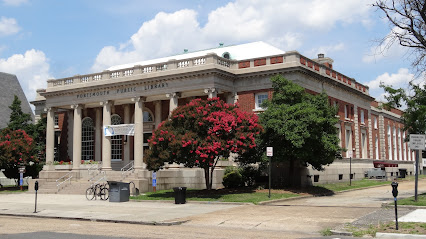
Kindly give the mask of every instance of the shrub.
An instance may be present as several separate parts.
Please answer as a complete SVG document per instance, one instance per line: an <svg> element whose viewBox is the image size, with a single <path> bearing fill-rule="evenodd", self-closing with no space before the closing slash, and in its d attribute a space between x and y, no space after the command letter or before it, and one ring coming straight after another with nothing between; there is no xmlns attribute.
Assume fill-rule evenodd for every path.
<svg viewBox="0 0 426 239"><path fill-rule="evenodd" d="M242 178L243 181L246 186L251 187L255 186L256 182L256 179L260 177L261 173L260 172L256 167L248 165L241 167L239 171L240 171Z"/></svg>
<svg viewBox="0 0 426 239"><path fill-rule="evenodd" d="M223 179L223 184L225 188L235 188L240 187L244 185L244 180L243 182L242 176L239 171L235 169L235 170L230 172L226 174L225 175Z"/></svg>

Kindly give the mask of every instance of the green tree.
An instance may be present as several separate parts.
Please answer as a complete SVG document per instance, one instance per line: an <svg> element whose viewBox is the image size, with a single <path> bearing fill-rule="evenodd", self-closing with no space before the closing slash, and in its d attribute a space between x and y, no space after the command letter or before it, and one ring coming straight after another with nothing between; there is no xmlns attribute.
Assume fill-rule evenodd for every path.
<svg viewBox="0 0 426 239"><path fill-rule="evenodd" d="M309 164L314 168L318 170L322 170L324 165L331 164L340 153L341 149L338 145L339 141L335 125L339 122L336 116L336 108L329 106L328 97L325 93L314 95L306 93L305 89L279 75L271 78L274 91L271 100L267 100L262 106L266 109L260 116L260 121L264 128L264 132L261 136L261 151L265 152L267 146L274 147L274 161L285 161L289 162L290 168L290 173L293 173L296 162L306 166Z"/></svg>
<svg viewBox="0 0 426 239"><path fill-rule="evenodd" d="M15 95L14 94L14 99L12 103L9 107L12 111L10 115L10 119L7 127L12 130L16 130L21 129L27 131L32 131L31 119L31 115L23 112L21 106L21 100Z"/></svg>
<svg viewBox="0 0 426 239"><path fill-rule="evenodd" d="M391 86L387 86L381 83L381 86L387 94L385 98L388 102L384 104L386 109L399 108L406 104L407 109L403 111L402 118L404 125L404 130L411 134L426 134L426 84L416 84L410 81L409 86L409 93L402 88L396 89Z"/></svg>
<svg viewBox="0 0 426 239"><path fill-rule="evenodd" d="M251 113L241 111L237 105L228 104L218 98L204 100L196 99L185 105L180 106L173 111L170 119L162 122L149 141L150 148L147 152L146 157L148 169L156 171L163 167L164 163L174 163L183 164L187 167L199 167L204 169L205 180L207 189L212 189L212 183L213 173L217 163L222 158L228 158L230 153L241 154L250 149L255 147L255 135L260 133L262 129L257 122L257 116Z"/></svg>

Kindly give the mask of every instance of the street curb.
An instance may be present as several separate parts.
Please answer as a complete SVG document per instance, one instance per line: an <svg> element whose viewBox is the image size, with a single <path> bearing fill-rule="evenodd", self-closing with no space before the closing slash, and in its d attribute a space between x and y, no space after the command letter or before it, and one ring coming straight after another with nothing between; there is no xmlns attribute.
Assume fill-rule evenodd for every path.
<svg viewBox="0 0 426 239"><path fill-rule="evenodd" d="M331 230L329 231L333 234L331 235L347 236L353 236L353 233L351 232L343 231Z"/></svg>
<svg viewBox="0 0 426 239"><path fill-rule="evenodd" d="M304 196L299 196L287 198L271 200L269 201L263 201L256 204L258 205L267 205L279 202L291 201L296 200L307 198L314 197L313 195L306 195Z"/></svg>
<svg viewBox="0 0 426 239"><path fill-rule="evenodd" d="M255 205L254 203L246 202L229 202L211 201L194 201L190 200L192 201L186 201L185 205L186 204L219 204L236 205ZM174 201L175 200L144 200L130 199L130 201L137 202L151 202L168 203L175 204Z"/></svg>
<svg viewBox="0 0 426 239"><path fill-rule="evenodd" d="M400 238L407 239L426 239L426 235L422 235L408 234L388 233L383 233L377 232L376 234L376 238L394 239L402 239Z"/></svg>
<svg viewBox="0 0 426 239"><path fill-rule="evenodd" d="M426 209L426 206L422 206L408 205L399 205L398 203L398 207L401 208L417 209ZM389 207L393 207L394 205L393 201L392 203L382 203L381 207L384 208Z"/></svg>
<svg viewBox="0 0 426 239"><path fill-rule="evenodd" d="M133 221L118 220L110 219L93 219L78 217L71 217L49 216L34 215L24 214L19 214L13 213L9 214L5 213L0 213L0 216L22 217L35 218L39 218L58 219L73 220L82 221L103 222L116 223L131 224L146 225L167 226L180 225L189 221L190 220L181 221L163 222L159 222L151 221L153 222Z"/></svg>

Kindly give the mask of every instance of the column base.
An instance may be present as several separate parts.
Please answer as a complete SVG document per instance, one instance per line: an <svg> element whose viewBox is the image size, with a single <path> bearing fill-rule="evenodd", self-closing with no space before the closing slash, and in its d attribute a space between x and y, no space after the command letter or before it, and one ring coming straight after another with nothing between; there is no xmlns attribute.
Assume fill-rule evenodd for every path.
<svg viewBox="0 0 426 239"><path fill-rule="evenodd" d="M102 167L102 169L100 170L107 171L112 171L112 167Z"/></svg>

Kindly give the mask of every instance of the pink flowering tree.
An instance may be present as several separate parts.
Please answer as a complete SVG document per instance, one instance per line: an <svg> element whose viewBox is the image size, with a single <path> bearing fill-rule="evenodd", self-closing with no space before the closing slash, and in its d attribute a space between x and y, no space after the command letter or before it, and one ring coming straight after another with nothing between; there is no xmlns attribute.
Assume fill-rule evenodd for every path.
<svg viewBox="0 0 426 239"><path fill-rule="evenodd" d="M183 164L187 167L199 167L204 169L205 180L207 189L212 189L212 179L214 170L220 158L228 158L231 153L242 154L255 147L255 136L261 132L262 128L258 123L258 118L255 114L244 112L239 109L238 105L228 104L218 98L206 99L208 100L195 99L185 105L180 106L173 111L170 119L161 123L157 130L153 133L152 138L148 140L150 148L147 152L146 160L148 168L155 171L161 168L166 163L174 163Z"/></svg>
<svg viewBox="0 0 426 239"><path fill-rule="evenodd" d="M5 168L5 175L10 178L18 178L18 167L28 166L29 162L38 163L38 160L35 155L35 145L32 137L28 135L25 131L20 129L14 130L8 128L4 128L0 133L0 168Z"/></svg>

